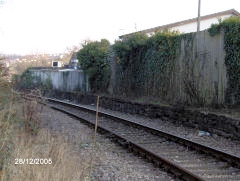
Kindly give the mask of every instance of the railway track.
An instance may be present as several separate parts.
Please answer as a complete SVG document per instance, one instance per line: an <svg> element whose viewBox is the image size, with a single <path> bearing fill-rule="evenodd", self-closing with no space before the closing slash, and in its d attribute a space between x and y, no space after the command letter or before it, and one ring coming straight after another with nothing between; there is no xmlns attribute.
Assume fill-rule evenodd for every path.
<svg viewBox="0 0 240 181"><path fill-rule="evenodd" d="M178 178L185 180L202 180L235 181L240 180L240 158L236 156L224 152L177 136L140 124L133 122L130 120L120 118L113 115L102 112L99 112L99 118L98 129L106 133L123 146L147 159L156 165L174 174ZM55 109L70 115L87 123L93 125L95 124L95 116L96 110L70 103L54 99L44 98L48 101L44 103Z"/></svg>

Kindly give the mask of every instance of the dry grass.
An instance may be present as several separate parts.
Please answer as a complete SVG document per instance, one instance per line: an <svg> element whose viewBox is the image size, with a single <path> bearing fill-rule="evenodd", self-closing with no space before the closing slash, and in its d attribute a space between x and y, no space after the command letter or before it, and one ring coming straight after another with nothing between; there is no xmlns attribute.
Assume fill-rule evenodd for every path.
<svg viewBox="0 0 240 181"><path fill-rule="evenodd" d="M4 163L6 162L6 158L9 156L13 146L12 141L14 126L15 119L14 118L16 113L14 107L13 102L14 98L12 93L11 95L11 88L9 84L4 79L0 77L0 171Z"/></svg>
<svg viewBox="0 0 240 181"><path fill-rule="evenodd" d="M87 180L88 176L88 171L90 159L84 156L80 157L76 152L71 151L71 147L66 143L59 137L53 137L48 130L42 129L38 133L36 137L31 137L30 138L28 134L24 135L24 133L14 140L14 144L16 147L11 155L9 164L5 165L2 170L1 181L9 180L14 181L21 181L32 180L36 181L49 180L55 181L56 180L70 181L79 180ZM34 158L42 158L51 159L52 163L50 164L15 164L16 158L23 158L27 159Z"/></svg>
<svg viewBox="0 0 240 181"><path fill-rule="evenodd" d="M42 110L42 106L39 104L38 104L37 100L33 100L25 101L21 102L21 110L18 111L21 113L22 120L22 124L24 131L28 133L33 135L37 134L37 133L39 126L39 114L41 114Z"/></svg>
<svg viewBox="0 0 240 181"><path fill-rule="evenodd" d="M90 180L89 172L91 163L91 152L83 147L79 152L74 152L70 143L66 143L61 136L52 135L49 130L38 128L38 115L41 110L41 107L35 100L26 102L27 101L16 100L16 99L11 92L10 86L5 82L0 82L0 134L0 181L38 181L42 180L49 181L59 181ZM50 159L52 162L48 164L24 164L15 164L16 160L20 158L29 160L32 159Z"/></svg>

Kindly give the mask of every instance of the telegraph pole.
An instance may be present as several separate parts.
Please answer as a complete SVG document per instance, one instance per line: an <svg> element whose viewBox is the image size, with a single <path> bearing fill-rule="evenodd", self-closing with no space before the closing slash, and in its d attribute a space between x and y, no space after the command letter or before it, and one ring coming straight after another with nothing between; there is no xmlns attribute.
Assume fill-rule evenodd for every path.
<svg viewBox="0 0 240 181"><path fill-rule="evenodd" d="M199 38L200 24L200 12L201 0L198 0L198 11L197 26L196 41L196 55L198 58L199 44Z"/></svg>
<svg viewBox="0 0 240 181"><path fill-rule="evenodd" d="M201 31L200 30L200 12L201 0L199 0L198 3L198 12L197 25L197 32Z"/></svg>

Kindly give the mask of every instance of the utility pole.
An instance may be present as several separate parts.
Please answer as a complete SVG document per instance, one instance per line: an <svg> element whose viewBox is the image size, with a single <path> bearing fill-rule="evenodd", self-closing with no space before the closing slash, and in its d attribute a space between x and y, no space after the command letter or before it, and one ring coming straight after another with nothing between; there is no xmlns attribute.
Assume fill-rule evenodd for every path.
<svg viewBox="0 0 240 181"><path fill-rule="evenodd" d="M200 24L200 12L201 0L198 0L198 11L197 26L196 41L196 55L198 58L199 44L199 38Z"/></svg>
<svg viewBox="0 0 240 181"><path fill-rule="evenodd" d="M197 25L197 32L201 31L200 30L200 12L201 0L199 0L198 3L198 12Z"/></svg>

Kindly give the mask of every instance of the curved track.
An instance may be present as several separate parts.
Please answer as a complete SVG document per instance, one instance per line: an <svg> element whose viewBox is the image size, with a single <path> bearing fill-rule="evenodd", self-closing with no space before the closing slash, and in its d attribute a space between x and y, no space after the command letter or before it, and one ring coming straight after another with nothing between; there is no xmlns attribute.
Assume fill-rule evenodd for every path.
<svg viewBox="0 0 240 181"><path fill-rule="evenodd" d="M216 180L220 181L222 180L235 181L240 180L240 158L221 151L171 134L143 125L102 112L99 112L99 120L98 129L108 133L110 135L118 142L130 150L139 154L155 164L174 174L179 178L185 180ZM75 117L93 125L95 124L95 117L96 109L90 109L86 107L50 98L44 98L49 102L45 102L48 106Z"/></svg>

